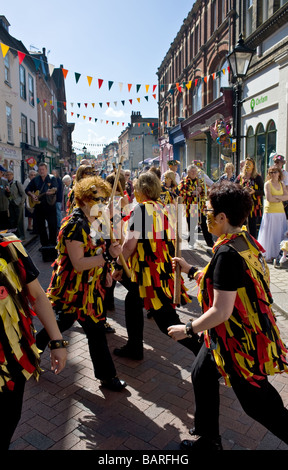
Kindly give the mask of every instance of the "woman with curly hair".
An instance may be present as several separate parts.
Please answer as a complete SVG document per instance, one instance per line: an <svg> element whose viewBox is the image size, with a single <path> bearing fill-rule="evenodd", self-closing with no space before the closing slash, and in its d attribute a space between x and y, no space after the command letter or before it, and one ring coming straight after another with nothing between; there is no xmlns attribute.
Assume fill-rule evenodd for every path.
<svg viewBox="0 0 288 470"><path fill-rule="evenodd" d="M58 323L60 331L66 331L76 320L81 325L87 337L89 350L94 369L95 377L100 380L102 385L116 391L120 391L126 386L125 382L117 377L115 367L107 343L105 333L105 312L103 308L103 302L106 286L111 285L112 279L110 273L112 260L120 254L122 249L118 242L110 243L110 239L105 241L100 232L94 227L97 214L100 215L111 192L111 186L100 177L95 176L82 179L75 184L74 191L76 205L72 213L63 220L58 238L58 256L55 262L51 281L47 293L50 300L59 318ZM37 345L39 349L44 350L48 342L47 332L43 329L37 335Z"/></svg>
<svg viewBox="0 0 288 470"><path fill-rule="evenodd" d="M228 386L232 387L245 412L285 442L288 443L288 413L278 393L268 380L268 376L288 371L287 362L287 350L281 339L274 314L271 308L272 299L269 287L269 270L257 241L246 231L242 231L242 225L251 210L252 205L251 196L247 190L231 182L225 182L213 185L209 192L207 204L207 221L209 231L218 237L213 249L214 254L209 264L201 271L189 265L184 259L176 258L184 272L188 272L190 277L194 276L199 287L198 298L203 314L199 317L190 321L185 325L174 325L168 329L170 336L177 341L189 337L202 337L204 342L192 366L192 378L196 407L194 427L190 432L193 436L193 440L184 440L181 444L181 448L187 450L222 450L221 438L219 434L219 407L220 403L219 380L222 375Z"/></svg>

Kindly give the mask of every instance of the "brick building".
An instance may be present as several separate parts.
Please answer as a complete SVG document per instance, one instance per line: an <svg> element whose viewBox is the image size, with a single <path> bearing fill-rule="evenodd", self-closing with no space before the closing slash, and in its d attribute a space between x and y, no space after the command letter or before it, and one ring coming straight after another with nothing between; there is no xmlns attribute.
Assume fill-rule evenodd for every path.
<svg viewBox="0 0 288 470"><path fill-rule="evenodd" d="M232 51L238 40L239 34L243 34L246 46L257 49L243 86L243 100L241 126L241 158L250 155L255 157L259 171L265 175L270 156L276 151L287 155L287 73L288 5L286 0L197 0L182 25L158 69L160 163L162 170L166 170L167 158L176 158L181 161L181 170L195 159L205 162L207 173L216 181L222 172L228 156L234 162L233 145L220 146L213 132L216 122L220 120L233 126L234 113L233 109L234 97L230 71L227 60L227 54ZM277 132L281 122L281 133Z"/></svg>

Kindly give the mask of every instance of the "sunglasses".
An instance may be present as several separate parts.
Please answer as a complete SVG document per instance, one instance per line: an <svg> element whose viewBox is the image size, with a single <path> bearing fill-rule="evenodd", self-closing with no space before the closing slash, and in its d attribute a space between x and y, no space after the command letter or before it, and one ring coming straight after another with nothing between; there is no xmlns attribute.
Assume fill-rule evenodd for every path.
<svg viewBox="0 0 288 470"><path fill-rule="evenodd" d="M279 173L277 171L269 171L268 174L272 174Z"/></svg>
<svg viewBox="0 0 288 470"><path fill-rule="evenodd" d="M205 207L203 210L204 213L213 212L215 211L212 209L210 209Z"/></svg>

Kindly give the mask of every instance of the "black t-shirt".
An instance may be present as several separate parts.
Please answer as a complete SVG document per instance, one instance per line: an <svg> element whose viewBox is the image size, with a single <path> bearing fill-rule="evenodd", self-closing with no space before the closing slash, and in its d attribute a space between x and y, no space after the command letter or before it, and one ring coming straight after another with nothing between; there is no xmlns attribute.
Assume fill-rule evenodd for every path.
<svg viewBox="0 0 288 470"><path fill-rule="evenodd" d="M236 291L239 287L243 287L245 284L244 278L245 274L245 264L241 256L232 248L226 245L222 245L218 250L215 256L211 262L209 270L209 276L212 280L213 288L218 290L231 291Z"/></svg>

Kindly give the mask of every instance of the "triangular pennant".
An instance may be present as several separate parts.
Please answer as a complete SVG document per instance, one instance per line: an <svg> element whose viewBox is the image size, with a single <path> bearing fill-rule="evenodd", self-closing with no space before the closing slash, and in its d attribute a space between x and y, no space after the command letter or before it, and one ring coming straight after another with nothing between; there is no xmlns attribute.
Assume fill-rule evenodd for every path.
<svg viewBox="0 0 288 470"><path fill-rule="evenodd" d="M119 82L119 88L121 92L123 88L123 82Z"/></svg>
<svg viewBox="0 0 288 470"><path fill-rule="evenodd" d="M110 121L106 120L106 124L108 124L108 122Z"/></svg>
<svg viewBox="0 0 288 470"><path fill-rule="evenodd" d="M87 76L87 78L89 86L91 86L92 81L93 77L89 76Z"/></svg>
<svg viewBox="0 0 288 470"><path fill-rule="evenodd" d="M114 106L117 107L117 101L114 101Z"/></svg>
<svg viewBox="0 0 288 470"><path fill-rule="evenodd" d="M81 104L82 103L77 103L79 108L80 108Z"/></svg>
<svg viewBox="0 0 288 470"><path fill-rule="evenodd" d="M34 65L35 65L36 70L37 72L40 66L40 60L36 58L33 58Z"/></svg>
<svg viewBox="0 0 288 470"><path fill-rule="evenodd" d="M186 82L186 88L189 90L191 87L192 83L191 79L187 84Z"/></svg>
<svg viewBox="0 0 288 470"><path fill-rule="evenodd" d="M62 71L65 79L66 79L68 72L68 70L63 68Z"/></svg>
<svg viewBox="0 0 288 470"><path fill-rule="evenodd" d="M99 106L102 108L103 103L99 103Z"/></svg>
<svg viewBox="0 0 288 470"><path fill-rule="evenodd" d="M195 86L197 86L198 80L199 79L195 79Z"/></svg>
<svg viewBox="0 0 288 470"><path fill-rule="evenodd" d="M9 46L5 45L6 44L1 43L1 47L3 56L4 59L9 49Z"/></svg>
<svg viewBox="0 0 288 470"><path fill-rule="evenodd" d="M81 117L80 116L80 114L77 114L77 118Z"/></svg>
<svg viewBox="0 0 288 470"><path fill-rule="evenodd" d="M147 94L150 86L151 85L145 85L146 91Z"/></svg>
<svg viewBox="0 0 288 470"><path fill-rule="evenodd" d="M87 108L88 103L84 103L85 107Z"/></svg>
<svg viewBox="0 0 288 470"><path fill-rule="evenodd" d="M19 63L20 64L22 63L26 55L26 54L20 51L17 51L18 55Z"/></svg>
<svg viewBox="0 0 288 470"><path fill-rule="evenodd" d="M81 74L76 72L75 73L75 78L76 84L77 84L80 78Z"/></svg>
<svg viewBox="0 0 288 470"><path fill-rule="evenodd" d="M148 96L143 97L148 101Z"/></svg>
<svg viewBox="0 0 288 470"><path fill-rule="evenodd" d="M95 104L96 103L91 103L93 108L94 108Z"/></svg>
<svg viewBox="0 0 288 470"><path fill-rule="evenodd" d="M106 103L108 108L110 106L110 102L109 102Z"/></svg>
<svg viewBox="0 0 288 470"><path fill-rule="evenodd" d="M86 118L86 116L83 116L84 121Z"/></svg>
<svg viewBox="0 0 288 470"><path fill-rule="evenodd" d="M141 84L137 84L136 87L136 92L138 93L141 86Z"/></svg>
<svg viewBox="0 0 288 470"><path fill-rule="evenodd" d="M153 99L156 99L156 94L151 95L155 98Z"/></svg>
<svg viewBox="0 0 288 470"><path fill-rule="evenodd" d="M153 85L153 92L154 92L157 86L158 85Z"/></svg>
<svg viewBox="0 0 288 470"><path fill-rule="evenodd" d="M132 84L128 84L128 90L130 93L132 85Z"/></svg>
<svg viewBox="0 0 288 470"><path fill-rule="evenodd" d="M70 106L73 107L74 105L73 101L72 103L71 101Z"/></svg>
<svg viewBox="0 0 288 470"><path fill-rule="evenodd" d="M130 104L132 105L132 99L129 99Z"/></svg>
<svg viewBox="0 0 288 470"><path fill-rule="evenodd" d="M91 121L91 119L93 118L89 117L89 121Z"/></svg>
<svg viewBox="0 0 288 470"><path fill-rule="evenodd" d="M95 122L97 122L97 118L95 118Z"/></svg>
<svg viewBox="0 0 288 470"><path fill-rule="evenodd" d="M125 99L124 101L122 100L121 102L124 107L125 104Z"/></svg>
<svg viewBox="0 0 288 470"><path fill-rule="evenodd" d="M108 81L108 89L110 90L114 82L112 81Z"/></svg>
<svg viewBox="0 0 288 470"><path fill-rule="evenodd" d="M140 104L140 99L141 98L137 97L137 100Z"/></svg>
<svg viewBox="0 0 288 470"><path fill-rule="evenodd" d="M71 112L71 116L75 115L74 114L74 112Z"/></svg>
<svg viewBox="0 0 288 470"><path fill-rule="evenodd" d="M48 64L49 71L49 75L52 76L54 71L55 66L52 64Z"/></svg>
<svg viewBox="0 0 288 470"><path fill-rule="evenodd" d="M102 79L98 79L98 83L99 89L100 89L103 83L103 80Z"/></svg>

